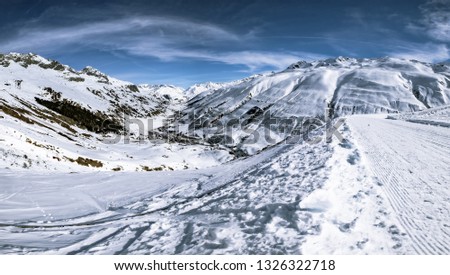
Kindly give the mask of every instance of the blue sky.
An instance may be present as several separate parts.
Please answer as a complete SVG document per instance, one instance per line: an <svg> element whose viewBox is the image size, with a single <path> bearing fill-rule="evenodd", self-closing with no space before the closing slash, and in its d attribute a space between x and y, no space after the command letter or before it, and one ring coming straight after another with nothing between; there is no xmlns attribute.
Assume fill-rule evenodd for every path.
<svg viewBox="0 0 450 275"><path fill-rule="evenodd" d="M0 52L33 52L49 58L58 60L77 69L90 65L110 75L136 83L173 84L186 87L195 83L210 81L219 82L237 79L261 72L282 70L290 64L299 60L313 60L338 56L361 57L374 57L391 56L433 62L449 61L450 55L450 0L417 1L411 0L344 1L302 0L238 0L187 0L183 1L169 0L125 1L121 0L95 1L8 0L0 2Z"/></svg>

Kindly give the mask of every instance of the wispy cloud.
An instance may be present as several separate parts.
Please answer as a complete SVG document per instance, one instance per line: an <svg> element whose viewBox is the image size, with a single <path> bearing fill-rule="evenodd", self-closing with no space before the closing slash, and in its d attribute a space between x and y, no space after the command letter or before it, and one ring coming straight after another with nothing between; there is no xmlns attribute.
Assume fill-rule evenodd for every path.
<svg viewBox="0 0 450 275"><path fill-rule="evenodd" d="M413 44L409 43L402 46L400 50L391 52L390 51L389 55L396 57L407 59L411 59L428 62L437 62L446 60L450 58L450 50L446 45L442 44L426 43L428 44Z"/></svg>
<svg viewBox="0 0 450 275"><path fill-rule="evenodd" d="M178 42L195 43L199 45L204 45L227 41L238 41L244 38L217 26L192 22L180 19L174 19L155 17L136 17L129 18L87 23L83 23L67 27L25 27L17 31L16 37L4 42L0 46L3 49L8 49L25 50L31 48L40 50L60 48L61 46L69 44L104 44L108 45L121 44L130 44L141 41L163 46L162 44L169 44Z"/></svg>
<svg viewBox="0 0 450 275"><path fill-rule="evenodd" d="M389 54L393 56L408 59L412 59L429 62L438 62L450 59L450 49L447 43L450 42L450 0L431 0L418 7L422 16L406 24L406 30L414 34L419 37L426 37L427 42L423 43L420 43L408 41L397 41L397 50L390 51Z"/></svg>
<svg viewBox="0 0 450 275"><path fill-rule="evenodd" d="M46 27L26 27L19 30L16 36L0 43L0 51L18 51L22 52L33 51L40 53L51 53L90 47L110 51L122 51L132 55L154 57L164 61L171 61L183 58L225 63L235 65L244 65L252 71L265 67L282 68L301 59L310 59L318 56L312 54L299 52L278 52L245 50L245 45L255 39L252 32L245 34L239 34L216 25L195 22L177 18L147 17L140 16L90 23L82 23L77 25L52 28ZM229 50L233 47L237 50Z"/></svg>
<svg viewBox="0 0 450 275"><path fill-rule="evenodd" d="M408 28L409 30L420 34L424 33L428 35L428 37L434 40L445 42L450 42L450 0L432 0L420 6L420 10L422 15L422 18L416 22L408 24Z"/></svg>
<svg viewBox="0 0 450 275"><path fill-rule="evenodd" d="M321 59L325 57L324 55L313 54L304 52L286 53L260 52L252 51L242 51L244 52L228 53L219 56L222 62L230 64L244 64L253 70L262 67L271 66L280 69L286 68L286 66L291 64L300 60L305 60L309 61L314 60Z"/></svg>

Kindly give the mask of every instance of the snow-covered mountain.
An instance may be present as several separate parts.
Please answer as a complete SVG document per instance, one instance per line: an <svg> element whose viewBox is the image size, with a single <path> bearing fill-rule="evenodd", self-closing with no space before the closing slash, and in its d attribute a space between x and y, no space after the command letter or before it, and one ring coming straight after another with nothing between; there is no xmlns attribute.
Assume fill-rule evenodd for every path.
<svg viewBox="0 0 450 275"><path fill-rule="evenodd" d="M263 74L257 74L249 77L238 80L236 80L228 82L208 82L196 84L192 86L191 86L184 91L184 94L186 98L190 99L202 93L206 92L211 93L218 90L237 85L249 82L250 81L259 77L263 76Z"/></svg>
<svg viewBox="0 0 450 275"><path fill-rule="evenodd" d="M203 153L203 149L194 146L187 148L181 145L156 144L146 144L147 131L160 126L169 117L182 106L185 100L182 89L174 86L162 85L151 86L147 85L138 86L109 76L91 67L78 71L56 61L48 60L38 55L13 53L0 56L0 121L2 130L0 134L1 166L16 169L59 170L64 171L93 170L153 170L182 169L218 163L211 152ZM128 146L123 142L137 142L139 146ZM124 120L131 118L128 128ZM187 159L194 160L187 164Z"/></svg>
<svg viewBox="0 0 450 275"><path fill-rule="evenodd" d="M184 102L186 100L186 96L183 88L171 85L156 85L142 84L137 86L140 91L148 95L151 95L157 98L161 96L161 95L167 99L168 100L174 101L180 103L180 102Z"/></svg>
<svg viewBox="0 0 450 275"><path fill-rule="evenodd" d="M450 67L443 64L430 64L417 61L392 58L368 59L338 58L311 62L301 61L290 66L284 71L261 76L219 88L209 92L203 92L190 100L184 112L184 122L188 123L191 130L195 128L195 135L204 135L203 125L212 128L218 125L225 125L233 119L240 122L241 130L223 134L222 128L213 134L215 139L227 140L231 145L240 146L251 136L261 136L267 127L269 120L275 118L280 119L312 117L322 120L327 116L334 117L352 114L391 113L422 110L450 103ZM277 141L283 141L285 128L279 125L271 129ZM264 143L246 151L257 151L269 145ZM294 128L296 123L290 123Z"/></svg>

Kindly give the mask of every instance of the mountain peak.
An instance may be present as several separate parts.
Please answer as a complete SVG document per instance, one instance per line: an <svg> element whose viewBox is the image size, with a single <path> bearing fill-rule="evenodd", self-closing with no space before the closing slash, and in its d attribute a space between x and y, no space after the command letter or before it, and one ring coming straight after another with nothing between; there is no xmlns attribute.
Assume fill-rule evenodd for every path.
<svg viewBox="0 0 450 275"><path fill-rule="evenodd" d="M103 73L99 70L90 66L87 66L80 71L80 72L89 75L100 77L106 77L106 74Z"/></svg>
<svg viewBox="0 0 450 275"><path fill-rule="evenodd" d="M53 60L47 59L39 55L32 53L23 54L21 53L12 52L7 54L0 54L0 65L4 67L8 67L12 62L16 63L25 68L31 65L35 65L40 67L44 69L51 69L59 71L63 71L67 70L72 72L76 72L71 67L62 64L57 61Z"/></svg>

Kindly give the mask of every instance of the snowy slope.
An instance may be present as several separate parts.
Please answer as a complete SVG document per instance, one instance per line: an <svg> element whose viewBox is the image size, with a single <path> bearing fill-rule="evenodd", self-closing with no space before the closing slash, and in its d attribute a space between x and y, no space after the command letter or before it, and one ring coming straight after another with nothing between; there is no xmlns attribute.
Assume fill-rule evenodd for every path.
<svg viewBox="0 0 450 275"><path fill-rule="evenodd" d="M414 61L390 58L376 59L362 59L338 58L309 63L301 62L292 65L285 71L259 77L247 83L238 83L233 86L223 88L202 98L192 99L189 105L193 108L206 111L210 108L214 108L215 113L229 114L235 112L241 114L256 106L262 109L269 107L276 113L284 116L297 115L322 116L328 103L333 107L336 114L391 112L418 110L438 106L449 103L450 91L450 68L444 65L435 65Z"/></svg>
<svg viewBox="0 0 450 275"><path fill-rule="evenodd" d="M211 82L207 82L205 83L195 84L192 86L186 89L185 91L187 98L192 98L198 95L207 91L214 91L218 89L223 88L223 85L220 83Z"/></svg>
<svg viewBox="0 0 450 275"><path fill-rule="evenodd" d="M46 99L55 99L72 101L91 111L100 111L108 115L117 115L124 113L135 116L146 116L161 109L165 109L167 102L161 95L153 93L151 97L131 83L118 80L108 76L91 67L87 67L78 72L69 67L33 54L17 54L0 55L0 81L2 93L2 99L12 103L19 100L14 100L14 96L18 96L22 100L35 105L35 98ZM175 90L180 88L170 87Z"/></svg>

